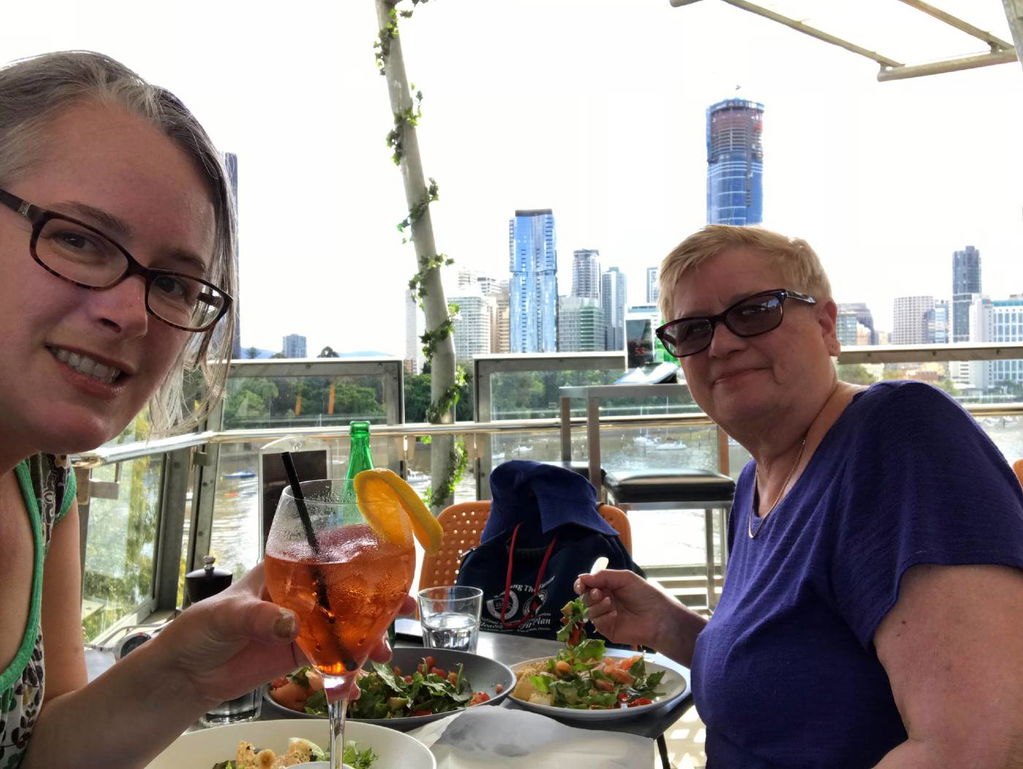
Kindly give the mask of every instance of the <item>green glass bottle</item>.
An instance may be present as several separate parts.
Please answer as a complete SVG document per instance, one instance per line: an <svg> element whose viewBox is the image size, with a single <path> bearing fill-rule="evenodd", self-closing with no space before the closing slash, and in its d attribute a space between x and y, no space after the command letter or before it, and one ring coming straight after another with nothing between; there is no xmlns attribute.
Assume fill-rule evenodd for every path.
<svg viewBox="0 0 1023 769"><path fill-rule="evenodd" d="M365 421L352 421L350 425L350 448L346 480L353 480L356 475L363 470L372 469L374 466L370 448L370 423Z"/></svg>
<svg viewBox="0 0 1023 769"><path fill-rule="evenodd" d="M354 491L350 491L351 483L359 472L374 468L370 447L370 423L365 421L352 421L350 425L350 448L345 486L346 494L351 493L351 503L355 502ZM391 622L387 632L388 641L393 648L395 640L395 623Z"/></svg>
<svg viewBox="0 0 1023 769"><path fill-rule="evenodd" d="M370 447L370 423L365 421L352 421L350 425L350 447L345 482L344 501L354 503L354 492L351 488L351 483L359 472L374 468Z"/></svg>

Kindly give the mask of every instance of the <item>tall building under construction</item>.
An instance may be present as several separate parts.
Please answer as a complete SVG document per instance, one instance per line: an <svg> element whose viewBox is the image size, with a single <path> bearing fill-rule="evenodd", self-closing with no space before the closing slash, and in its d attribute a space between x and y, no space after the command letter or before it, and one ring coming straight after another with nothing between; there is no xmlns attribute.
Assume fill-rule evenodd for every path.
<svg viewBox="0 0 1023 769"><path fill-rule="evenodd" d="M763 196L762 189L763 159L762 136L763 105L749 100L733 98L716 103L707 109L707 150L708 166L707 189L707 220L709 224L752 225L763 221Z"/></svg>

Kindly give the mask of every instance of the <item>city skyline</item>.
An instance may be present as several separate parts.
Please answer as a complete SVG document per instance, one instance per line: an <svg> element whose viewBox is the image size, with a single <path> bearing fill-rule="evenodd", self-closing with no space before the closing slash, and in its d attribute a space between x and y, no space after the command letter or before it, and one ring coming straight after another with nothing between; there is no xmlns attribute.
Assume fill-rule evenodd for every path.
<svg viewBox="0 0 1023 769"><path fill-rule="evenodd" d="M472 0L418 4L401 32L406 69L424 96L419 131L425 173L438 182L440 198L431 208L438 249L462 267L498 273L507 256L507 217L516 208L551 208L558 218L561 275L570 274L572 251L591 247L628 277L629 304L643 300L644 272L706 221L706 106L734 96L765 103L764 226L809 240L820 255L840 302L867 302L879 328L890 328L894 295L947 295L949 252L971 243L984 254L985 284L1023 292L1022 154L1015 136L1023 120L1023 69L1016 63L906 81L878 83L877 64L729 6L707 0L677 9L664 0L530 0L488 4L484 19ZM413 250L395 229L407 212L401 178L383 138L394 124L384 80L377 72L372 46L378 27L373 4L300 1L282 10L257 4L181 2L153 8L124 0L47 0L45 25L32 4L11 5L0 33L5 60L56 49L85 48L107 52L175 93L193 109L221 150L237 154L241 245L241 346L274 349L285 332L296 328L309 337L309 349L376 350L401 357L404 347L403 294L416 266ZM879 23L865 10L855 39L908 62L926 60L925 34ZM959 16L1003 38L1009 37L1001 2L960 3ZM245 34L196 35L196 18L208 29L246 30ZM529 110L518 109L517 94L529 83ZM959 35L968 45L945 53L978 53L978 43ZM324 241L318 222L345 236ZM181 56L180 40L189 40L189 56Z"/></svg>

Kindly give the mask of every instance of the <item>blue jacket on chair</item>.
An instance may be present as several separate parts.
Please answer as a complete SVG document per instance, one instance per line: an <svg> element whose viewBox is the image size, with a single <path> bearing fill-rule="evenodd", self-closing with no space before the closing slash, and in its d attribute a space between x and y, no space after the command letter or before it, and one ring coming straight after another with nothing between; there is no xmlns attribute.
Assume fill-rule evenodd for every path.
<svg viewBox="0 0 1023 769"><path fill-rule="evenodd" d="M485 595L480 628L487 631L506 632L553 639L561 625L561 606L576 597L572 585L579 574L587 572L600 555L609 558L609 568L628 569L641 573L614 530L598 512L596 491L586 478L571 470L534 461L515 460L498 465L491 474L492 507L478 546L464 555L457 582L482 588Z"/></svg>

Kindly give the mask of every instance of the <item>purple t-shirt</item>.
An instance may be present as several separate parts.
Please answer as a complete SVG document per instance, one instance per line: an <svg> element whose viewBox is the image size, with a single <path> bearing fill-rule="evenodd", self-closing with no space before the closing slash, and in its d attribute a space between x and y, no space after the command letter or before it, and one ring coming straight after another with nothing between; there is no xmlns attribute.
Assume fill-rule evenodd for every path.
<svg viewBox="0 0 1023 769"><path fill-rule="evenodd" d="M725 589L712 619L698 638L692 669L694 698L707 728L708 769L858 769L872 766L907 737L884 671L872 643L879 624L897 600L900 578L915 564L999 564L1023 568L1023 491L1001 454L964 409L939 390L920 382L882 382L856 395L823 440L791 491L763 522L755 540L747 536L755 481L752 462L739 477L729 525L730 552Z"/></svg>

